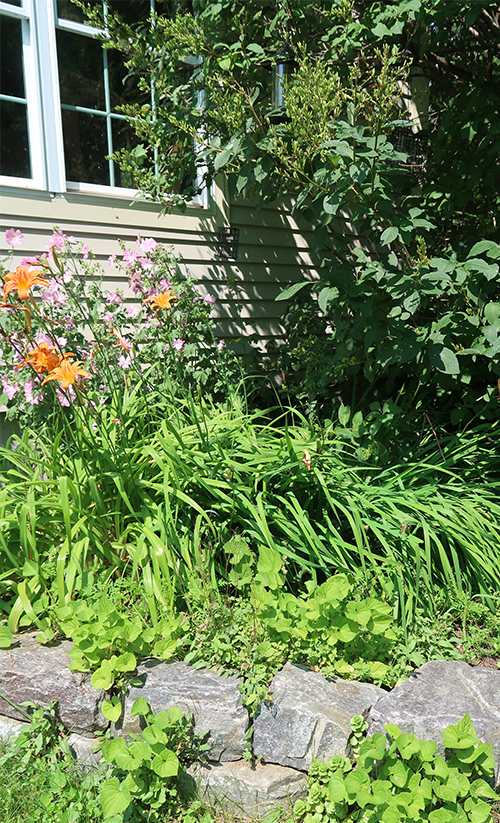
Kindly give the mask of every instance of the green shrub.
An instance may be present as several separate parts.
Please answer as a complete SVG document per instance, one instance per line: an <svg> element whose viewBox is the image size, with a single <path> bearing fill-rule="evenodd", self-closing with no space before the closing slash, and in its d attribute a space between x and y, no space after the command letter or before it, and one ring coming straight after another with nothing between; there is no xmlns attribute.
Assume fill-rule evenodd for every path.
<svg viewBox="0 0 500 823"><path fill-rule="evenodd" d="M295 817L301 823L328 823L333 820L360 821L364 823L397 823L404 820L427 821L431 823L486 823L492 819L491 803L499 803L499 796L490 786L495 766L492 745L479 742L470 718L467 714L461 721L446 728L442 735L445 748L445 757L436 754L437 743L416 739L415 735L402 733L393 723L384 727L391 743L387 749L387 736L377 732L359 745L354 766L348 758L336 756L326 764L319 761L313 761L308 774L308 791L306 799L297 801L294 808Z"/></svg>

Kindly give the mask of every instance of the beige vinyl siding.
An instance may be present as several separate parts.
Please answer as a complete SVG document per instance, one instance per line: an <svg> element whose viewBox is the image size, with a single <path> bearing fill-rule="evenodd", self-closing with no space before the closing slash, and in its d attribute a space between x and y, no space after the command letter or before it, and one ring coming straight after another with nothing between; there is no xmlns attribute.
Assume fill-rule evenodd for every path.
<svg viewBox="0 0 500 823"><path fill-rule="evenodd" d="M11 227L20 229L25 236L22 245L15 248L15 261L44 252L54 225L88 245L106 272L106 286L111 289L122 288L127 294L126 279L108 265L107 258L112 254L120 255L118 237L133 247L138 233L173 247L184 271L196 278L203 292L210 292L217 297L216 307L220 336L242 338L257 334L261 348L270 338L282 335L280 317L284 305L274 300L286 284L316 277L314 264L308 251L311 233L306 226L299 226L288 209L269 206L259 209L247 201L239 200L229 205L223 190L218 186L207 208L189 207L186 212L160 216L158 206L138 201L129 206L130 201L119 198L76 193L53 196L47 193L5 188L1 194L1 230L2 255L6 247L3 232ZM237 260L220 260L217 249L217 230L222 225L238 228L240 232Z"/></svg>

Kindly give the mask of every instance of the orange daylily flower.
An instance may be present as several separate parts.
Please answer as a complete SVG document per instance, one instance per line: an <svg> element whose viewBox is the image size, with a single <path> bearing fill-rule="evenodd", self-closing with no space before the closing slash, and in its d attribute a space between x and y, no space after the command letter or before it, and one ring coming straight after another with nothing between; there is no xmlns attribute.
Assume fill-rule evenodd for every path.
<svg viewBox="0 0 500 823"><path fill-rule="evenodd" d="M178 298L175 295L173 290L170 289L162 293L149 297L142 302L146 303L151 301L151 306L154 306L158 309L170 309L170 304L173 300L177 301Z"/></svg>
<svg viewBox="0 0 500 823"><path fill-rule="evenodd" d="M28 356L20 364L20 366L27 365L31 365L38 375L45 371L50 372L59 366L63 358L74 356L74 353L66 352L61 355L56 352L53 346L45 342L41 342L36 349L28 352Z"/></svg>
<svg viewBox="0 0 500 823"><path fill-rule="evenodd" d="M18 295L21 300L27 300L30 289L35 285L39 285L48 286L49 284L47 280L40 276L40 269L32 269L28 266L24 267L18 266L15 272L10 272L2 277L6 282L4 286L4 302L9 293L14 290L18 291Z"/></svg>
<svg viewBox="0 0 500 823"><path fill-rule="evenodd" d="M68 389L70 385L75 384L77 376L88 377L90 376L87 371L78 367L85 361L78 361L72 364L69 359L63 358L60 362L59 366L52 370L42 383L43 386L47 381L56 380L60 381L62 389Z"/></svg>

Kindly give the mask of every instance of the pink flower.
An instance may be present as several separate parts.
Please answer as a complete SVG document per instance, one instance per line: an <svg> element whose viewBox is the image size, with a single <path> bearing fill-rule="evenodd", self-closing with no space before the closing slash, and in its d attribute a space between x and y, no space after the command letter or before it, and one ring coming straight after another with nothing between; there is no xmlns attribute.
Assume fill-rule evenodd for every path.
<svg viewBox="0 0 500 823"><path fill-rule="evenodd" d="M90 250L89 246L85 244L82 247L82 251L83 259L86 260L87 260Z"/></svg>
<svg viewBox="0 0 500 823"><path fill-rule="evenodd" d="M159 281L158 288L159 291L164 291L168 290L172 288L172 282L164 278Z"/></svg>
<svg viewBox="0 0 500 823"><path fill-rule="evenodd" d="M20 267L30 266L34 266L38 265L39 261L38 257L26 257L21 260Z"/></svg>
<svg viewBox="0 0 500 823"><path fill-rule="evenodd" d="M130 251L132 250L125 250L123 257L124 262L128 266L133 266L139 258L139 254L136 250Z"/></svg>
<svg viewBox="0 0 500 823"><path fill-rule="evenodd" d="M224 340L219 340L218 344L217 345L217 349L219 352L222 351L222 350L224 346Z"/></svg>
<svg viewBox="0 0 500 823"><path fill-rule="evenodd" d="M63 274L63 283L67 285L68 284L72 281L73 277L72 273L71 272L66 270Z"/></svg>
<svg viewBox="0 0 500 823"><path fill-rule="evenodd" d="M206 294L204 297L205 304L206 303L211 305L215 304L216 300L216 298L215 296L210 294Z"/></svg>
<svg viewBox="0 0 500 823"><path fill-rule="evenodd" d="M20 245L22 241L24 236L20 230L15 230L13 227L5 232L5 239L7 243L12 246Z"/></svg>
<svg viewBox="0 0 500 823"><path fill-rule="evenodd" d="M111 305L112 304L120 305L123 301L123 299L120 294L119 294L115 291L109 291L106 297L106 302Z"/></svg>
<svg viewBox="0 0 500 823"><path fill-rule="evenodd" d="M40 403L43 399L43 391L39 391L36 395L34 392L34 389L39 387L39 383L35 384L34 378L30 378L24 385L24 390L26 401L31 405L36 405Z"/></svg>
<svg viewBox="0 0 500 823"><path fill-rule="evenodd" d="M11 382L6 376L2 376L2 384L4 393L6 394L9 400L12 400L15 395L19 390L19 385L15 382Z"/></svg>
<svg viewBox="0 0 500 823"><path fill-rule="evenodd" d="M61 286L55 279L51 279L48 286L44 291L41 299L44 304L52 306L57 305L62 306L67 300L67 296L64 290Z"/></svg>
<svg viewBox="0 0 500 823"><path fill-rule="evenodd" d="M114 315L111 311L104 314L102 319L106 322L113 322L114 318Z"/></svg>
<svg viewBox="0 0 500 823"><path fill-rule="evenodd" d="M59 229L54 231L52 236L47 245L47 251L50 251L54 246L57 251L61 251L66 243L67 239L66 235Z"/></svg>
<svg viewBox="0 0 500 823"><path fill-rule="evenodd" d="M139 261L141 265L144 270L151 270L153 267L153 262L150 258L146 257L140 257Z"/></svg>
<svg viewBox="0 0 500 823"><path fill-rule="evenodd" d="M65 328L66 330L75 328L75 324L74 320L71 316L67 316L64 318L65 324Z"/></svg>
<svg viewBox="0 0 500 823"><path fill-rule="evenodd" d="M75 393L71 385L67 389L69 390L64 390L58 387L56 389L56 394L62 407L69 407L75 398Z"/></svg>
<svg viewBox="0 0 500 823"><path fill-rule="evenodd" d="M146 254L153 252L157 249L158 243L152 238L146 238L141 242L140 246L143 252ZM140 235L138 238L138 243L139 241Z"/></svg>
<svg viewBox="0 0 500 823"><path fill-rule="evenodd" d="M108 264L113 267L114 265L115 267L116 256L117 255L113 254L108 257Z"/></svg>
<svg viewBox="0 0 500 823"><path fill-rule="evenodd" d="M128 318L133 319L137 318L141 310L139 306L132 305L128 305L126 308L126 313Z"/></svg>
<svg viewBox="0 0 500 823"><path fill-rule="evenodd" d="M126 369L130 368L131 364L131 359L129 355L121 355L118 360L118 364L121 368Z"/></svg>
<svg viewBox="0 0 500 823"><path fill-rule="evenodd" d="M183 348L185 344L185 341L180 339L174 339L172 342L172 348L178 351L182 351Z"/></svg>

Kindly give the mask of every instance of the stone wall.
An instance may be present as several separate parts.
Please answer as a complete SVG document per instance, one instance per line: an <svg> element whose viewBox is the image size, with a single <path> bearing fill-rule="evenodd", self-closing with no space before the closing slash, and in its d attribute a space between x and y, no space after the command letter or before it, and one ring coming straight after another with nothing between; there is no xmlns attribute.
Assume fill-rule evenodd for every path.
<svg viewBox="0 0 500 823"><path fill-rule="evenodd" d="M122 721L112 725L111 734L126 736L132 731L140 731L139 719L129 717L133 702L142 695L156 713L175 705L194 714L196 732L209 731L208 763L193 770L202 792L247 817L265 816L275 805L290 806L305 790L307 769L315 756L327 761L333 754L349 755L350 718L361 713L369 722L368 734L383 730L384 723L395 723L402 731L440 743L442 730L469 713L481 741L494 745L497 784L500 776L500 671L471 667L463 662L435 661L426 664L390 692L372 685L337 679L327 680L321 674L289 663L276 675L254 721L253 750L258 762L243 759L249 720L238 689L239 679L219 677L213 672L193 669L181 662L169 663L151 660L142 663L125 695ZM105 694L92 688L89 676L69 671L69 640L46 647L37 643L34 633L17 637L10 650L0 650L0 739L18 734L27 723L13 705L27 700L44 706L57 698L60 718L69 735L69 743L76 758L87 768L96 762L95 735L110 726L100 710Z"/></svg>

